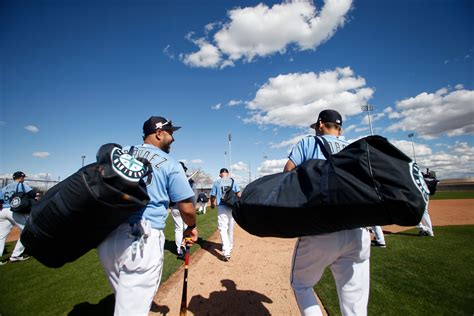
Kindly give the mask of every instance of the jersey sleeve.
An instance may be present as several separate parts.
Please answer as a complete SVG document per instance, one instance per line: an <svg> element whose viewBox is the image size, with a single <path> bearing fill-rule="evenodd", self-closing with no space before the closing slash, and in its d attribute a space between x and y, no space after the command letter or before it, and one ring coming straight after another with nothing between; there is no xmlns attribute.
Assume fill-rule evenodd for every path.
<svg viewBox="0 0 474 316"><path fill-rule="evenodd" d="M194 196L194 193L190 186L185 174L181 166L174 165L171 169L169 175L168 188L168 192L170 200L174 202L178 202L189 198Z"/></svg>
<svg viewBox="0 0 474 316"><path fill-rule="evenodd" d="M218 187L217 182L214 182L210 193L211 196L215 196L216 198L218 191Z"/></svg>
<svg viewBox="0 0 474 316"><path fill-rule="evenodd" d="M305 139L303 138L297 143L290 153L288 157L293 163L297 166L301 165L305 160L305 148L304 150L305 144Z"/></svg>

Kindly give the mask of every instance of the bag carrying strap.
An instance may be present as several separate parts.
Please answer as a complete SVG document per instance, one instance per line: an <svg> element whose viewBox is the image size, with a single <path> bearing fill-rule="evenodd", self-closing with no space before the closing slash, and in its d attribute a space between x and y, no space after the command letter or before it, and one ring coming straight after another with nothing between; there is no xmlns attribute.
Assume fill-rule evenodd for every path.
<svg viewBox="0 0 474 316"><path fill-rule="evenodd" d="M318 144L321 150L327 161L328 160L332 160L332 151L330 146L326 139L323 138L325 137L321 137L315 136L315 146Z"/></svg>
<svg viewBox="0 0 474 316"><path fill-rule="evenodd" d="M17 184L16 188L15 193L18 193L18 188L21 183L22 189L22 190L25 194L26 192L23 182L21 182Z"/></svg>

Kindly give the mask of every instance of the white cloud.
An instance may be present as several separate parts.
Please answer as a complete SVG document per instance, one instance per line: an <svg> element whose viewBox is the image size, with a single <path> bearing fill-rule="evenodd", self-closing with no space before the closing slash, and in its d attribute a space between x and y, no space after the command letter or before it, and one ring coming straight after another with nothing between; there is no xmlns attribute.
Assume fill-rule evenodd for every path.
<svg viewBox="0 0 474 316"><path fill-rule="evenodd" d="M464 86L461 84L457 84L455 87L456 90L460 90L464 89Z"/></svg>
<svg viewBox="0 0 474 316"><path fill-rule="evenodd" d="M250 115L245 121L261 125L270 124L281 126L288 126L307 127L315 121L319 112L329 108L337 110L345 117L361 113L361 105L365 105L374 93L374 89L365 87L366 83L365 79L361 77L356 77L350 67L337 68L332 71L301 73L292 73L271 78L257 91L255 98L247 103L247 108L251 110Z"/></svg>
<svg viewBox="0 0 474 316"><path fill-rule="evenodd" d="M182 55L182 59L185 64L195 67L219 67L232 66L235 61L242 59L248 62L252 61L255 57L263 57L277 53L285 53L290 45L295 45L298 50L313 50L333 36L337 29L343 26L345 22L345 16L352 6L352 0L326 0L322 9L318 11L312 1L287 1L270 7L264 4L259 4L254 7L236 8L227 12L229 20L225 23L221 24L213 37L208 39L202 38L195 40L191 39L192 33L188 38L199 47L199 51L189 54ZM208 24L205 28L206 35L217 27L213 24Z"/></svg>
<svg viewBox="0 0 474 316"><path fill-rule="evenodd" d="M202 164L203 162L203 160L199 159L194 159L190 161L190 163L195 164Z"/></svg>
<svg viewBox="0 0 474 316"><path fill-rule="evenodd" d="M306 134L299 134L289 139L282 141L278 143L273 143L269 146L272 148L286 148L290 149L294 147L302 138L308 135L308 133L304 133Z"/></svg>
<svg viewBox="0 0 474 316"><path fill-rule="evenodd" d="M228 102L228 106L235 106L241 104L243 104L243 101L241 100L231 100Z"/></svg>
<svg viewBox="0 0 474 316"><path fill-rule="evenodd" d="M285 165L288 160L288 159L284 158L286 159L272 160L266 160L262 162L262 163L257 169L258 174L260 177L263 176L280 172L282 172Z"/></svg>
<svg viewBox="0 0 474 316"><path fill-rule="evenodd" d="M447 88L443 88L433 93L423 92L416 96L397 102L396 104L401 120L390 126L387 130L392 131L400 130L405 131L414 131L422 138L427 139L431 139L445 132L449 136L465 135L474 133L474 91L470 90L461 89L450 92Z"/></svg>
<svg viewBox="0 0 474 316"><path fill-rule="evenodd" d="M248 165L241 161L240 161L235 164L234 163L231 167L233 173L236 172L248 172L249 168Z"/></svg>
<svg viewBox="0 0 474 316"><path fill-rule="evenodd" d="M187 55L181 55L182 60L186 65L194 67L208 67L215 68L220 64L221 60L221 54L217 47L213 45L208 43L205 39L201 38L193 41L194 43L199 46L200 50L197 52Z"/></svg>
<svg viewBox="0 0 474 316"><path fill-rule="evenodd" d="M468 143L459 141L449 148L449 154L443 151L435 153L430 147L424 144L420 144L414 143L416 159L417 163L424 169L428 168L431 170L436 171L438 178L461 178L474 176L474 147L469 146ZM401 140L391 140L390 142L412 159L414 159L413 150L411 141Z"/></svg>
<svg viewBox="0 0 474 316"><path fill-rule="evenodd" d="M33 125L28 125L23 127L28 131L32 133L37 133L39 132L39 128Z"/></svg>
<svg viewBox="0 0 474 316"><path fill-rule="evenodd" d="M49 152L48 152L33 152L32 155L33 157L42 158L46 158L51 155L50 154Z"/></svg>
<svg viewBox="0 0 474 316"><path fill-rule="evenodd" d="M170 45L168 45L163 49L163 53L171 59L175 59L175 55L170 51Z"/></svg>
<svg viewBox="0 0 474 316"><path fill-rule="evenodd" d="M219 110L221 107L221 103L219 103L215 105L210 108L214 110Z"/></svg>

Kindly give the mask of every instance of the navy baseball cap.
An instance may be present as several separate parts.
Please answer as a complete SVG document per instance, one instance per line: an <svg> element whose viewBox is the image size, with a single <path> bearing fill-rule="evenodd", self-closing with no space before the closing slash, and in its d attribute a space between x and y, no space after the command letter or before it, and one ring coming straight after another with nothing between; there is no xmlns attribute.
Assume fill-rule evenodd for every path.
<svg viewBox="0 0 474 316"><path fill-rule="evenodd" d="M16 179L18 179L22 177L26 177L25 173L21 172L22 171L18 171L14 173L13 172L13 177L14 181Z"/></svg>
<svg viewBox="0 0 474 316"><path fill-rule="evenodd" d="M229 173L228 169L227 168L223 168L219 170L221 171L218 173Z"/></svg>
<svg viewBox="0 0 474 316"><path fill-rule="evenodd" d="M172 121L160 116L151 116L148 120L144 122L143 127L143 132L145 136L154 133L158 130L172 131L176 131L182 127L174 126L172 125Z"/></svg>
<svg viewBox="0 0 474 316"><path fill-rule="evenodd" d="M327 110L320 111L317 121L310 126L312 128L316 128L319 123L319 122L328 123L334 123L339 125L342 126L342 118L339 112L329 109Z"/></svg>

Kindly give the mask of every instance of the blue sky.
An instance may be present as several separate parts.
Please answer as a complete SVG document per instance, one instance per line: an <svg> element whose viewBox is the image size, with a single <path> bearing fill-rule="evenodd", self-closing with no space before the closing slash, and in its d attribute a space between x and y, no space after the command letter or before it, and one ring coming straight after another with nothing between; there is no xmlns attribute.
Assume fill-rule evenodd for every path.
<svg viewBox="0 0 474 316"><path fill-rule="evenodd" d="M110 141L125 145L141 143L142 123L151 115L162 115L183 128L175 134L172 155L194 169L200 169L215 179L220 168L229 163L228 134L232 134L231 162L234 176L243 183L248 180L249 168L252 178L281 170L291 147L304 135L312 133L308 127L323 108L335 108L343 114L345 135L351 141L370 134L366 114L359 107L367 103L374 106L371 118L375 134L381 135L412 157L412 142L406 135L413 132L416 156L420 165L436 171L441 178L474 177L473 139L474 127L474 40L474 5L472 1L370 1L316 1L312 2L240 1L22 1L5 0L0 5L0 42L1 76L0 103L0 175L10 176L15 170L22 170L33 178L63 179L81 167L81 156L86 155L85 163L92 163L99 146Z"/></svg>

